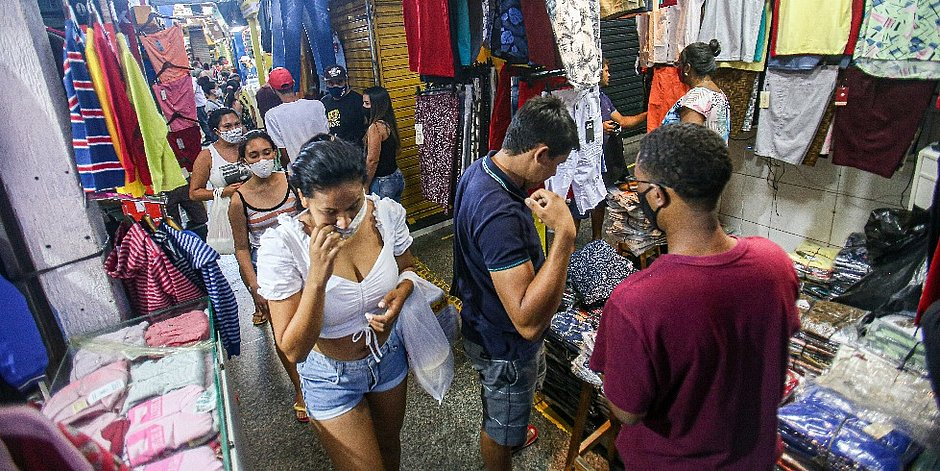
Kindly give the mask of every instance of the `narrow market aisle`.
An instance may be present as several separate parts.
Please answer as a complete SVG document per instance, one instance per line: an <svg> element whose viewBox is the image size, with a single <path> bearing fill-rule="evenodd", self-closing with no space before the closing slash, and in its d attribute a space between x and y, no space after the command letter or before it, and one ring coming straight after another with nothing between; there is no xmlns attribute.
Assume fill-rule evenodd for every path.
<svg viewBox="0 0 940 471"><path fill-rule="evenodd" d="M229 372L238 401L237 407L245 441L237 445L246 470L328 470L332 467L312 428L296 422L291 408L293 396L292 387L276 356L270 326L256 327L251 324L252 307L249 294L240 280L234 256L224 256L219 263L232 285L239 303L242 343L242 355L229 362ZM479 426L482 414L477 376L457 344L454 382L442 405L438 405L409 375L408 403L403 431L402 470L482 470L482 461L478 450ZM533 446L517 455L514 460L515 470L561 470L570 436L533 409L532 422L540 429L540 438ZM451 230L446 228L416 239L412 252L443 278L450 280L453 260ZM590 237L589 224L584 224L579 235L579 247ZM595 455L592 460L598 470L606 470L606 461Z"/></svg>

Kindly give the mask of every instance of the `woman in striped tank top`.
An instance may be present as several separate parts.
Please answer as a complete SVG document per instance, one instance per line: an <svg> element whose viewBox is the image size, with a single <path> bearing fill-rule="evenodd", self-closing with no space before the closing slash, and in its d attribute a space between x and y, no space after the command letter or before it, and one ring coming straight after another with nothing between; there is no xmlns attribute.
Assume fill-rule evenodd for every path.
<svg viewBox="0 0 940 471"><path fill-rule="evenodd" d="M302 210L295 188L291 187L284 171L274 171L278 160L278 149L269 135L262 130L249 132L238 148L240 162L249 166L252 176L239 187L232 199L229 208L229 213L241 277L252 295L255 306L253 324L260 325L266 323L269 317L267 300L259 295L256 270L257 250L260 245L260 239L264 231L278 225L278 216L282 214L293 216ZM295 388L294 414L299 422L308 422L298 376L295 364L288 360L277 345L278 355Z"/></svg>

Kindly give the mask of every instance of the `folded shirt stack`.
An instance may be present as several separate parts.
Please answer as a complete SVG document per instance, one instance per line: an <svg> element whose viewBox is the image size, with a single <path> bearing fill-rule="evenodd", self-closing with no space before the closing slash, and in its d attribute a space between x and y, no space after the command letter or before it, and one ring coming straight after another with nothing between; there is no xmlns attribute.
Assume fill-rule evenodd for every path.
<svg viewBox="0 0 940 471"><path fill-rule="evenodd" d="M155 323L146 330L145 336L146 344L150 346L168 347L189 346L208 339L210 326L207 314L201 310L194 310L160 322Z"/></svg>

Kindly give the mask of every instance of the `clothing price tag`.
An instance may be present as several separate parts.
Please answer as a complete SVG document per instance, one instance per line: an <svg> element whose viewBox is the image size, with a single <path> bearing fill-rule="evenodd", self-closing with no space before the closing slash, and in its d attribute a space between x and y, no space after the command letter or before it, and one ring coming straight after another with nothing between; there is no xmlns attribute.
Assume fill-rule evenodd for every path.
<svg viewBox="0 0 940 471"><path fill-rule="evenodd" d="M423 124L415 124L415 141L416 145L423 145L424 143Z"/></svg>
<svg viewBox="0 0 940 471"><path fill-rule="evenodd" d="M847 105L848 97L848 86L840 86L836 88L834 104L836 106L843 106Z"/></svg>
<svg viewBox="0 0 940 471"><path fill-rule="evenodd" d="M863 428L864 432L879 440L893 431L893 428L889 425L882 423L873 423Z"/></svg>
<svg viewBox="0 0 940 471"><path fill-rule="evenodd" d="M100 387L91 392L88 396L88 403L93 404L110 395L121 390L125 387L125 381L118 379Z"/></svg>
<svg viewBox="0 0 940 471"><path fill-rule="evenodd" d="M136 201L135 203L134 201L136 212L142 213L146 212L146 207L143 201Z"/></svg>
<svg viewBox="0 0 940 471"><path fill-rule="evenodd" d="M182 138L177 138L176 140L178 148L182 150L186 148L185 144Z"/></svg>
<svg viewBox="0 0 940 471"><path fill-rule="evenodd" d="M197 414L210 412L215 409L216 403L216 395L214 390L209 389L199 396L195 402L193 412Z"/></svg>
<svg viewBox="0 0 940 471"><path fill-rule="evenodd" d="M595 139L595 127L594 120L589 120L585 122L585 127L586 143L592 143Z"/></svg>
<svg viewBox="0 0 940 471"><path fill-rule="evenodd" d="M167 99L167 94L165 89L163 90L161 90L161 99L162 101L166 101Z"/></svg>
<svg viewBox="0 0 940 471"><path fill-rule="evenodd" d="M73 402L71 406L73 414L76 414L87 408L88 408L89 404L86 398L81 398L74 403Z"/></svg>
<svg viewBox="0 0 940 471"><path fill-rule="evenodd" d="M770 95L768 91L761 91L759 95L759 107L763 109L769 108L770 102Z"/></svg>

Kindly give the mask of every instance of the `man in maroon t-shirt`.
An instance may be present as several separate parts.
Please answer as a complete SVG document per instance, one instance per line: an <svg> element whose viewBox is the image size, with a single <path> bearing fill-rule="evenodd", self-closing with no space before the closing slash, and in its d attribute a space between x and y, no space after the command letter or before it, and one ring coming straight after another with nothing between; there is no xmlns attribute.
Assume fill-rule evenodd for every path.
<svg viewBox="0 0 940 471"><path fill-rule="evenodd" d="M722 137L700 125L684 123L660 127L642 140L635 171L640 205L651 221L665 232L670 252L658 258L651 267L630 277L614 291L604 310L590 367L603 373L603 386L613 414L626 425L616 441L627 470L677 470L700 469L772 470L775 461L777 408L783 393L789 337L800 327L795 304L799 283L787 253L765 238L732 238L721 231L716 212L718 201L733 169Z"/></svg>

